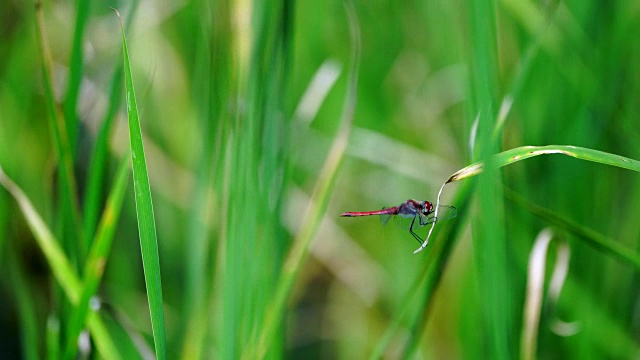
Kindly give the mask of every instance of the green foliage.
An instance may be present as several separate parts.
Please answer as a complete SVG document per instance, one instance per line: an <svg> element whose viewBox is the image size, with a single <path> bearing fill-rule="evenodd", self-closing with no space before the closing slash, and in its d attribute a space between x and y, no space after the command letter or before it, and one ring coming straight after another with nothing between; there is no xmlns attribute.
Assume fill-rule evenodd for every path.
<svg viewBox="0 0 640 360"><path fill-rule="evenodd" d="M152 8L116 3L125 27L105 4L77 1L2 4L0 54L0 261L8 271L0 281L3 329L9 329L0 353L10 358L142 358L153 352L159 358L347 358L632 358L640 351L637 315L640 229L634 215L640 213L640 125L640 77L639 8L634 1L521 2L516 0L435 2L291 1L250 2L200 1L153 3ZM435 223L428 247L414 255L416 244L408 233L370 218L339 218L340 212L374 210L403 203L408 197L457 206L458 217ZM544 234L544 254L535 253Z"/></svg>

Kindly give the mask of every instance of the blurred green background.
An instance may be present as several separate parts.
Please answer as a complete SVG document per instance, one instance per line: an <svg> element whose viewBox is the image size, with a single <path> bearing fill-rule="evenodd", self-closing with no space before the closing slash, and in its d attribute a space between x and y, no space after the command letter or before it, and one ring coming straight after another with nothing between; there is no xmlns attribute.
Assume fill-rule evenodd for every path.
<svg viewBox="0 0 640 360"><path fill-rule="evenodd" d="M410 198L434 201L442 184L455 171L490 154L524 145L568 144L640 159L640 2L636 1L354 1L203 1L45 2L38 9L33 2L4 1L0 6L0 167L20 186L64 248L82 279L84 258L72 239L83 238L90 245L120 162L129 156L120 28L110 5L123 15L141 119L157 228L169 358L254 358L355 359L366 358L637 358L640 353L640 290L637 266L585 242L580 230L602 235L636 254L640 249L640 177L634 172L555 155L538 157L445 187L441 202L458 207L458 218L439 223L426 250L413 256L416 244L408 232L381 224L376 218L338 218L340 212L373 210L400 204ZM0 355L4 358L105 357L94 345L76 355L66 349L71 309L15 200L3 188L0 192ZM99 291L100 313L122 358L142 358L154 352L139 244L133 188L130 180ZM72 157L75 191L66 198L54 133L55 120L47 109L47 83L42 64L50 65L51 86ZM540 232L549 226L553 237L537 268L529 271L529 256ZM536 217L525 204L536 205L577 223L578 230ZM525 305L532 301L538 323L525 321ZM77 204L79 215L74 223L65 201L69 197ZM532 275L539 275L540 290L527 293ZM344 108L356 100L353 118ZM49 54L38 51L40 35ZM60 334L51 331L52 321L60 323ZM349 138L342 158L341 136ZM350 29L359 29L359 38L350 37ZM350 5L358 19L346 15ZM299 259L292 268L285 259ZM40 13L44 27L35 26Z"/></svg>

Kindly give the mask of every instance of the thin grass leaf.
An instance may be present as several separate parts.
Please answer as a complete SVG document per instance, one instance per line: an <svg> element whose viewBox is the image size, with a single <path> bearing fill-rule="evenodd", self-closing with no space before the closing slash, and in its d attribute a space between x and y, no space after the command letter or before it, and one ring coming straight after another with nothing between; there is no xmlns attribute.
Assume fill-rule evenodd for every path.
<svg viewBox="0 0 640 360"><path fill-rule="evenodd" d="M134 185L137 218L145 280L150 310L150 314L156 355L160 359L166 359L166 342L161 279L156 230L148 175L143 145L142 134L138 114L134 89L124 28L119 13L114 9L120 20L122 35L126 96Z"/></svg>
<svg viewBox="0 0 640 360"><path fill-rule="evenodd" d="M635 171L640 173L640 161L609 153L587 148L565 145L548 145L546 146L524 146L508 150L495 155L491 159L491 163L494 168L506 166L522 160L541 155L560 154L583 160L609 165ZM454 173L446 182L447 183L458 181L480 174L484 169L484 163L481 161L470 165Z"/></svg>
<svg viewBox="0 0 640 360"><path fill-rule="evenodd" d="M512 190L507 190L505 193L508 199L526 209L535 215L553 224L570 232L586 242L587 244L605 252L624 262L630 264L640 271L640 254L629 249L612 239L604 235L581 224L575 222L559 214L553 212L543 207L533 204Z"/></svg>
<svg viewBox="0 0 640 360"><path fill-rule="evenodd" d="M100 206L100 200L105 177L105 173L109 151L109 136L120 102L123 72L121 67L117 67L112 82L112 86L109 98L110 98L109 107L97 136L95 147L90 160L89 166L86 196L83 211L84 238L88 240L94 237L98 221Z"/></svg>
<svg viewBox="0 0 640 360"><path fill-rule="evenodd" d="M544 287L545 266L548 254L548 250L553 234L550 229L545 229L537 236L529 258L526 298L524 306L522 332L520 346L520 355L522 360L530 360L535 359L537 338L539 330L540 314L542 310L542 306Z"/></svg>
<svg viewBox="0 0 640 360"><path fill-rule="evenodd" d="M299 275L305 260L308 255L308 250L323 217L328 203L338 170L342 161L346 149L355 110L361 47L360 28L356 11L352 2L348 0L344 3L348 19L350 33L353 49L352 61L350 66L347 92L339 130L334 140L314 188L309 206L305 213L300 229L293 241L292 247L285 260L273 299L267 309L263 325L254 348L249 350L255 351L254 355L245 353L246 358L263 359L266 355L268 350L276 335L276 331L284 316L284 310L294 284Z"/></svg>
<svg viewBox="0 0 640 360"><path fill-rule="evenodd" d="M115 68L111 81L111 88L109 94L109 104L96 139L94 148L89 163L88 177L83 210L83 224L84 238L88 241L94 238L101 210L101 204L102 190L105 178L105 171L107 167L109 151L109 140L115 118L121 103L121 96L123 88L123 71L122 64L118 64ZM135 17L134 15L137 8L138 1L133 1L131 4L129 17L124 29L129 28L131 23Z"/></svg>
<svg viewBox="0 0 640 360"><path fill-rule="evenodd" d="M74 358L77 350L77 339L85 323L87 314L89 311L89 304L91 299L96 293L102 278L113 240L128 181L129 168L131 167L126 155L119 168L112 189L105 208L95 240L94 240L85 265L83 273L84 278L82 292L78 305L74 309L70 318L65 354L65 358L70 359Z"/></svg>
<svg viewBox="0 0 640 360"><path fill-rule="evenodd" d="M50 314L47 319L46 328L46 347L47 359L56 360L60 358L61 351L60 350L60 322L57 316Z"/></svg>
<svg viewBox="0 0 640 360"><path fill-rule="evenodd" d="M479 204L487 204L484 211L480 211L472 218L474 243L473 259L478 282L483 284L483 290L480 294L480 308L476 310L482 314L483 336L471 341L465 342L465 348L472 352L485 351L485 357L499 360L513 358L515 353L514 328L512 305L513 290L508 280L509 268L508 262L506 232L503 220L505 212L501 188L496 185L498 178L496 171L488 171L478 179L476 196ZM469 44L470 82L470 111L467 122L473 120L476 131L471 143L473 158L490 161L490 156L498 151L501 136L497 102L500 90L498 66L497 31L495 1L468 0L471 40Z"/></svg>
<svg viewBox="0 0 640 360"><path fill-rule="evenodd" d="M91 1L76 0L76 15L73 42L70 59L66 97L64 105L65 121L65 127L67 130L71 153L75 158L77 143L78 119L76 110L83 72L83 46L84 32L89 16Z"/></svg>
<svg viewBox="0 0 640 360"><path fill-rule="evenodd" d="M49 229L24 193L4 172L0 166L0 183L16 200L37 242L52 270L54 276L69 298L71 302L76 303L78 299L79 295L80 284L70 263L53 234Z"/></svg>
<svg viewBox="0 0 640 360"><path fill-rule="evenodd" d="M33 206L31 202L20 188L6 175L0 166L0 183L14 198L17 202L38 245L45 257L59 286L60 286L69 300L73 305L78 304L81 294L81 290L80 281L75 274L69 261L60 247L58 242ZM96 313L91 313L89 317L89 326L92 332L95 336L96 345L102 354L108 358L120 358L117 350L108 332L104 331L104 326L101 320ZM55 319L56 326L59 327L59 320L53 314L50 319ZM52 332L51 335L59 336ZM46 341L50 340L49 334Z"/></svg>
<svg viewBox="0 0 640 360"><path fill-rule="evenodd" d="M228 75L230 70L225 64L226 56L230 56L230 51L220 50L228 45L228 36L218 37L214 24L225 29L217 31L226 34L229 15L221 9L223 4L200 1L195 3L193 17L199 19L200 26L197 31L196 50L193 80L193 93L199 95L194 99L201 118L202 142L195 189L192 195L192 203L187 226L188 230L185 257L185 286L184 297L185 327L181 357L185 359L201 359L207 337L212 331L213 327L209 316L202 316L209 312L213 301L209 301L212 295L211 286L213 277L209 274L215 266L211 252L211 234L207 225L212 206L222 208L218 197L212 199L211 192L212 176L219 180L224 174L214 174L221 164L222 126L221 105L226 99L230 90ZM217 50L218 56L214 56L214 42ZM213 205L216 200L219 204Z"/></svg>
<svg viewBox="0 0 640 360"><path fill-rule="evenodd" d="M39 345L38 341L39 329L39 325L37 322L36 308L33 295L29 287L29 283L20 264L16 261L19 257L17 252L13 249L13 245L10 243L6 245L9 247L5 262L8 278L12 284L13 294L17 310L20 332L21 348L24 359L31 360L39 359Z"/></svg>
<svg viewBox="0 0 640 360"><path fill-rule="evenodd" d="M61 201L61 214L63 225L63 246L68 251L71 261L83 260L85 250L82 234L79 230L81 225L79 206L77 198L77 188L75 176L73 170L73 156L65 122L55 101L51 71L52 65L51 55L46 37L46 33L43 15L42 3L36 1L36 31L42 67L45 97L52 140L59 168L58 178L59 182L59 190Z"/></svg>

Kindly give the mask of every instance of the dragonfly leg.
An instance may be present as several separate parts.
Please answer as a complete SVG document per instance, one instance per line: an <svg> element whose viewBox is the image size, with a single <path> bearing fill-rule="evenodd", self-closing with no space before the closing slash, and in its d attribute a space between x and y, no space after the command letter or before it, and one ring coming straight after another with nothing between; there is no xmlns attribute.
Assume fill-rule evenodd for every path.
<svg viewBox="0 0 640 360"><path fill-rule="evenodd" d="M409 230L410 232L419 243L420 244L424 243L423 242L423 241L413 230L413 226L415 222L416 217L414 217L410 225ZM420 220L419 220L420 222L422 221Z"/></svg>
<svg viewBox="0 0 640 360"><path fill-rule="evenodd" d="M419 220L420 226L424 226L429 224L433 222L434 222L435 218L430 218L426 216L419 214L420 219Z"/></svg>

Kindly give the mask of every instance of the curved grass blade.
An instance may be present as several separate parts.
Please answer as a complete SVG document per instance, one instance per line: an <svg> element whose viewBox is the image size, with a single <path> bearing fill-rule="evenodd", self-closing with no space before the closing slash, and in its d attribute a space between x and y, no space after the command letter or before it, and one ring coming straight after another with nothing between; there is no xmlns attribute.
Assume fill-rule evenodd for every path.
<svg viewBox="0 0 640 360"><path fill-rule="evenodd" d="M546 146L524 146L505 151L495 155L491 159L492 166L497 168L509 165L522 160L541 155L560 154L583 160L594 162L640 172L640 161L614 154L586 148L566 145L550 145ZM533 213L555 224L571 231L590 244L611 254L637 267L640 267L640 257L635 253L618 244L614 241L594 231L541 207L530 204L512 192L508 192L509 197L514 201L527 208ZM476 162L451 175L445 184L469 178L481 173L484 169L484 162Z"/></svg>
<svg viewBox="0 0 640 360"><path fill-rule="evenodd" d="M0 166L0 183L16 200L39 246L51 268L54 276L72 303L76 303L79 296L80 283L74 272L72 267L56 239L25 194L4 172Z"/></svg>
<svg viewBox="0 0 640 360"><path fill-rule="evenodd" d="M78 304L81 292L80 281L75 274L70 262L64 253L55 237L33 206L31 202L24 193L4 172L0 166L0 183L14 198L17 202L38 245L45 257L57 282L60 286L71 303ZM105 329L103 324L97 313L91 313L89 316L89 326L94 336L97 348L105 358L112 358L117 359L121 358L109 334Z"/></svg>
<svg viewBox="0 0 640 360"><path fill-rule="evenodd" d="M156 229L149 182L142 137L134 89L124 28L118 11L113 9L118 16L121 25L126 95L130 140L136 208L144 273L150 310L150 316L157 359L166 359L166 346L162 291Z"/></svg>
<svg viewBox="0 0 640 360"><path fill-rule="evenodd" d="M640 161L613 154L586 148L567 145L549 145L545 146L524 146L508 150L495 155L491 159L491 164L496 168L502 167L523 160L540 155L561 154L583 160L609 165L640 172ZM481 161L470 165L458 171L449 177L446 183L454 182L474 176L480 173L484 170L484 165Z"/></svg>

